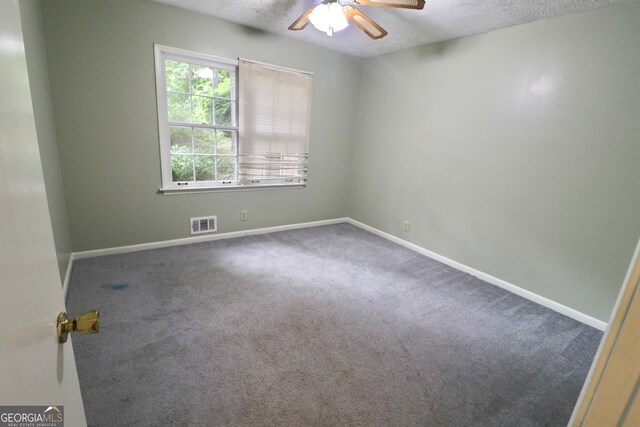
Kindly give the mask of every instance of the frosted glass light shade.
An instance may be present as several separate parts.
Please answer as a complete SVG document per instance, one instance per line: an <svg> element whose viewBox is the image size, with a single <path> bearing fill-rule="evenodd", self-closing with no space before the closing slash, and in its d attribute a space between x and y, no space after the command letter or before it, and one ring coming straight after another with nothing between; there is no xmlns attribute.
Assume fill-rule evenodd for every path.
<svg viewBox="0 0 640 427"><path fill-rule="evenodd" d="M337 2L333 2L328 4L322 3L315 7L309 16L309 20L315 28L326 33L330 36L336 31L340 31L348 26L348 22L345 16L341 5Z"/></svg>

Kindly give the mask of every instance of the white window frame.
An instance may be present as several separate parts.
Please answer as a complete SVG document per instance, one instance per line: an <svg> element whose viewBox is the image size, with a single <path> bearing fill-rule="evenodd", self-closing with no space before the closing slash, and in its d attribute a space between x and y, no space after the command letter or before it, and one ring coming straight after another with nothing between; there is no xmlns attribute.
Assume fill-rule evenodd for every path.
<svg viewBox="0 0 640 427"><path fill-rule="evenodd" d="M222 189L237 188L241 187L236 180L227 184L220 182L190 182L186 185L173 181L172 177L170 127L168 116L165 61L169 59L221 69L232 70L235 79L234 84L234 95L233 100L235 107L232 111L234 126L214 126L218 128L224 128L234 131L236 136L234 143L235 144L236 174L237 174L238 109L237 92L237 69L238 61L209 54L201 53L154 43L155 67L159 133L162 183L160 191L166 194L174 192L187 192Z"/></svg>
<svg viewBox="0 0 640 427"><path fill-rule="evenodd" d="M238 176L239 167L240 115L238 60L220 57L215 55L182 49L154 43L154 55L159 136L161 168L161 182L160 193L167 195L214 191L254 190L280 188L306 188L305 182L255 184L249 185L239 183ZM173 181L172 176L170 126L168 115L165 60L169 59L221 69L226 69L232 71L235 77L234 86L234 97L235 107L232 114L236 126L214 126L234 130L236 135L235 142L236 180L230 183L214 182L190 182L186 185ZM280 67L275 68L310 74L311 73Z"/></svg>

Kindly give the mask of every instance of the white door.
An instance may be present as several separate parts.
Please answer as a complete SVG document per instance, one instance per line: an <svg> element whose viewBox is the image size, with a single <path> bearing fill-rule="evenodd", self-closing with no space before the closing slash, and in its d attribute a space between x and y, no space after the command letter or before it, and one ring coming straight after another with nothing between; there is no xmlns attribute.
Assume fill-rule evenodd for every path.
<svg viewBox="0 0 640 427"><path fill-rule="evenodd" d="M58 345L56 334L56 315L65 309L57 265L51 225L49 217L30 94L18 2L17 0L0 0L0 288L0 405L64 405L65 426L81 426L86 424L71 341Z"/></svg>

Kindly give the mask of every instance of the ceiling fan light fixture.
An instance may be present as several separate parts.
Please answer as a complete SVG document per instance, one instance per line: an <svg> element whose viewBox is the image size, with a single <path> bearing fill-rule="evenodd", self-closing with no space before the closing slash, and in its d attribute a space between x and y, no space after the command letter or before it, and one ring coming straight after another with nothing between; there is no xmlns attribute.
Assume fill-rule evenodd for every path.
<svg viewBox="0 0 640 427"><path fill-rule="evenodd" d="M333 33L344 29L348 26L348 22L343 10L343 7L336 1L317 5L309 15L309 20L315 28L326 33L328 36L332 36Z"/></svg>

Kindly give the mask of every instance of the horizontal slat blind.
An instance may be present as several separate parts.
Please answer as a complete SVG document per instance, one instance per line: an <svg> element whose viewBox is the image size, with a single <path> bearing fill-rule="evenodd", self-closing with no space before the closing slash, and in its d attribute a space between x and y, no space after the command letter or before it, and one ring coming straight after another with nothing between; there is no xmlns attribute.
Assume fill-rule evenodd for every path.
<svg viewBox="0 0 640 427"><path fill-rule="evenodd" d="M244 59L239 59L239 101L240 105L238 159L238 181L242 185L294 184L305 183L307 176L312 80L311 74L258 63Z"/></svg>

